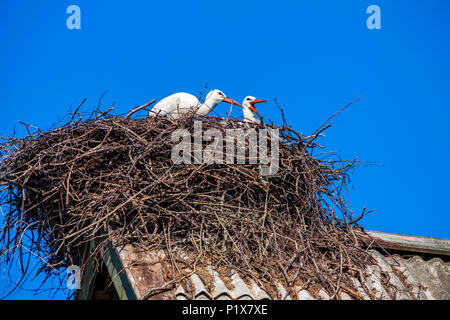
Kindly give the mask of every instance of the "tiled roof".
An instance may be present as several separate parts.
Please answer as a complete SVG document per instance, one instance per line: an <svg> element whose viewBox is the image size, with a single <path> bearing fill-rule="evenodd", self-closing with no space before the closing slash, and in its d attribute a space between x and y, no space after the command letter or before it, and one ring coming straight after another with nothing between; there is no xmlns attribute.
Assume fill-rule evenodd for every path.
<svg viewBox="0 0 450 320"><path fill-rule="evenodd" d="M450 263L436 257L426 260L417 255L410 256L406 258L399 255L392 255L382 254L382 250L370 249L370 253L378 262L381 268L389 273L391 284L397 289L395 299L450 299ZM261 288L253 281L245 281L236 272L227 277L210 268L209 268L200 272L193 273L173 290L160 290L161 293L155 294L152 299L246 299L251 300L270 299L270 295ZM154 252L148 252L129 246L121 249L116 249L130 283L138 299L144 299L148 293L153 291L158 292L157 288L164 289L170 285L166 272L161 263L161 256ZM272 298L281 299L298 299L302 300L319 299L330 299L330 295L323 289L315 293L296 287L291 289L289 295L286 288L280 283L278 287L278 293ZM364 283L375 295L376 299L390 299L389 295L380 284L377 275L380 271L377 266L370 266L372 276ZM371 299L364 291L360 283L355 279L356 287L359 287L358 294L365 299ZM351 299L350 295L343 293L336 296L337 299Z"/></svg>

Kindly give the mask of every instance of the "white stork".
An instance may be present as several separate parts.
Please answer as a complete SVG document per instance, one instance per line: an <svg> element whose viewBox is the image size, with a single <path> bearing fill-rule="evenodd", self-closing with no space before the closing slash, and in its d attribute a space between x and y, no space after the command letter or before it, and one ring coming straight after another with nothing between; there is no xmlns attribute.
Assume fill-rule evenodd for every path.
<svg viewBox="0 0 450 320"><path fill-rule="evenodd" d="M234 100L229 98L220 90L214 89L208 93L203 104L201 104L197 98L189 93L181 92L173 94L161 100L150 110L149 115L154 115L158 114L164 116L174 119L177 119L190 112L195 112L195 116L204 116L208 114L216 103L225 102L241 106L239 103Z"/></svg>
<svg viewBox="0 0 450 320"><path fill-rule="evenodd" d="M258 114L258 110L257 112L255 105L256 103L260 103L267 102L266 100L256 99L256 98L252 96L248 96L246 97L245 97L242 103L244 117L244 121L249 122L258 123L259 125L260 121L260 120L255 117L255 113Z"/></svg>

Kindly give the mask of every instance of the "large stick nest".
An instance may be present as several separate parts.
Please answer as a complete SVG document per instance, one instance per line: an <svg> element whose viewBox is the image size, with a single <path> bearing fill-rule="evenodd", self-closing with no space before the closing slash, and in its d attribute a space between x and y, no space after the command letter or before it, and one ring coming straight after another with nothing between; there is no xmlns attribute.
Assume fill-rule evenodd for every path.
<svg viewBox="0 0 450 320"><path fill-rule="evenodd" d="M1 202L5 212L1 238L1 255L8 259L17 253L31 252L43 262L39 271L48 274L71 265L83 265L84 246L92 239L102 237L97 252L111 239L116 245L131 244L151 250L164 250L171 259L172 276L176 280L184 271L207 266L220 270L236 270L243 278L252 279L269 291L280 281L288 289L295 284L313 290L323 288L334 298L343 291L359 299L353 278L359 279L363 285L366 267L376 263L366 251L360 234L361 230L346 203L346 187L349 171L357 165L357 161L343 161L335 154L325 153L313 157L313 151L319 147L316 140L320 132L306 138L285 125L279 128L279 170L275 175L260 175L260 164L174 164L171 157L173 145L171 134L180 127L193 132L194 119L169 120L161 117L134 119L113 116L105 113L83 121L72 121L51 131L31 133L22 139L8 138L1 145L0 181L3 186ZM203 130L214 128L224 133L229 128L261 129L269 125L249 125L237 120L207 117L202 120ZM381 282L389 290L388 280L382 277Z"/></svg>

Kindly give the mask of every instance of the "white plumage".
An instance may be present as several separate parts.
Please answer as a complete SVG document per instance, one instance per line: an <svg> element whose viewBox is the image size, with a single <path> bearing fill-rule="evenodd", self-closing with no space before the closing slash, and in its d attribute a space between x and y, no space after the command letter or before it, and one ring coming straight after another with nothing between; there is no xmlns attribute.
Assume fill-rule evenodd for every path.
<svg viewBox="0 0 450 320"><path fill-rule="evenodd" d="M256 99L256 98L252 96L248 96L246 97L245 97L242 103L244 119L247 122L260 123L260 120L255 117L255 113L258 114L258 113L255 106L253 106L257 103L267 102L266 100Z"/></svg>
<svg viewBox="0 0 450 320"><path fill-rule="evenodd" d="M228 98L222 91L216 89L209 92L206 97L205 101L201 104L197 98L191 94L183 92L173 94L161 100L150 110L149 115L154 115L158 114L164 116L174 119L179 118L186 114L191 112L195 114L195 116L204 116L208 114L216 103L225 102L238 105L240 106L240 104L232 99Z"/></svg>

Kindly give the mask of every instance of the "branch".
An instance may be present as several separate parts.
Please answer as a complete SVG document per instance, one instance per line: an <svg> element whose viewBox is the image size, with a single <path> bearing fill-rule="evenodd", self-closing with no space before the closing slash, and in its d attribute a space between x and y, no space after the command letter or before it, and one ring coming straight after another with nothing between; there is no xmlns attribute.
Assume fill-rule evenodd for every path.
<svg viewBox="0 0 450 320"><path fill-rule="evenodd" d="M321 128L327 124L329 120L336 116L343 111L348 107L362 98L363 95L362 94L359 98L351 102L345 106L333 115L331 116L320 126L316 130L312 135L315 135Z"/></svg>
<svg viewBox="0 0 450 320"><path fill-rule="evenodd" d="M136 108L131 110L127 115L125 118L126 119L130 118L130 116L139 111L149 106L155 102L156 101L154 98L153 100L141 106L137 107Z"/></svg>

